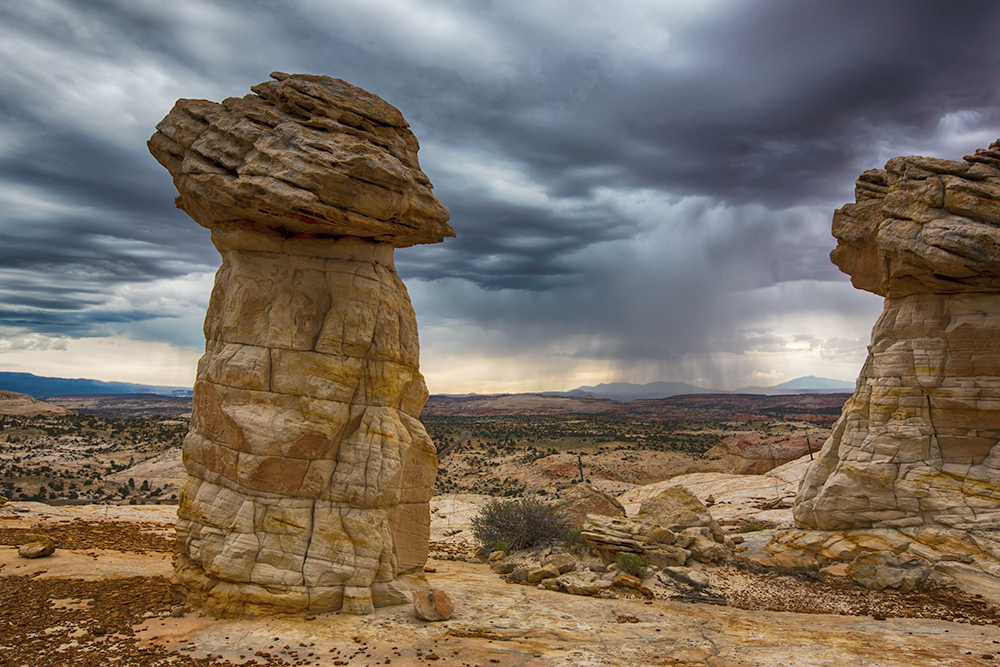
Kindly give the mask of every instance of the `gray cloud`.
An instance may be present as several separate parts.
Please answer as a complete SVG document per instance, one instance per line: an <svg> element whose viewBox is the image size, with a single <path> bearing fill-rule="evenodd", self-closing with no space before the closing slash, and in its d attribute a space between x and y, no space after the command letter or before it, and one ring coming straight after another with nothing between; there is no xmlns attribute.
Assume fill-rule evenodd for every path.
<svg viewBox="0 0 1000 667"><path fill-rule="evenodd" d="M803 2L633 3L612 8L599 2L540 2L512 10L504 3L393 2L393 13L375 0L335 2L150 2L53 0L0 6L0 319L28 333L87 335L114 331L190 344L182 329L202 301L177 282L219 265L206 233L175 208L169 176L147 154L143 143L176 98L241 96L273 70L331 74L373 91L401 109L423 145L421 160L460 235L440 245L399 251L396 266L414 288L425 336L455 336L503 350L615 361L626 371L653 360L668 373L690 355L770 353L797 344L830 357L848 358L864 337L836 332L809 340L777 331L774 322L800 312L830 312L852 322L871 316L871 302L855 294L827 260L831 209L850 199L856 174L897 154L916 151L956 158L1000 134L1000 106L993 81L1000 66L1000 6L990 2ZM148 285L178 295L150 309ZM687 370L710 375L709 361Z"/></svg>

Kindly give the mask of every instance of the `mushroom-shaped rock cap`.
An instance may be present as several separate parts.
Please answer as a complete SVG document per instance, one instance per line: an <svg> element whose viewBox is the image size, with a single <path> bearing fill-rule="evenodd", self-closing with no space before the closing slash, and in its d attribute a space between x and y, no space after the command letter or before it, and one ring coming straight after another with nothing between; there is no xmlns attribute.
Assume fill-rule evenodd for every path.
<svg viewBox="0 0 1000 667"><path fill-rule="evenodd" d="M856 287L889 297L920 293L1000 292L1000 144L999 140L986 149L979 149L961 162L916 156L892 158L883 169L865 171L856 182L856 201L834 212L833 230L839 246L831 253L831 259L844 272L850 275Z"/></svg>
<svg viewBox="0 0 1000 667"><path fill-rule="evenodd" d="M221 102L181 99L160 123L148 144L151 153L171 174L179 192L176 204L205 228L244 226L288 236L329 237L354 236L403 247L423 243L436 243L455 233L447 223L448 213L432 193L432 185L417 162L418 143L400 112L377 96L332 77L275 72L272 80L252 87L254 94Z"/></svg>

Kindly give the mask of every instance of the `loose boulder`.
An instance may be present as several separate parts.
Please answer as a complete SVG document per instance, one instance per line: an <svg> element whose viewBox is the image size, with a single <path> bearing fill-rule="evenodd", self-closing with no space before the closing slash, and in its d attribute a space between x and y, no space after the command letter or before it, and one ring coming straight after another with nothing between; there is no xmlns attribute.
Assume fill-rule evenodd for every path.
<svg viewBox="0 0 1000 667"><path fill-rule="evenodd" d="M56 541L49 536L41 533L28 533L26 536L27 542L19 547L18 554L21 557L31 559L49 556L54 553L57 545Z"/></svg>
<svg viewBox="0 0 1000 667"><path fill-rule="evenodd" d="M416 617L428 621L442 621L450 619L454 611L454 606L449 597L444 591L434 588L425 588L413 592L413 606Z"/></svg>
<svg viewBox="0 0 1000 667"><path fill-rule="evenodd" d="M555 514L569 524L577 528L581 528L588 514L615 517L626 517L626 512L622 505L613 497L595 488L586 481L575 485L564 495L549 505Z"/></svg>

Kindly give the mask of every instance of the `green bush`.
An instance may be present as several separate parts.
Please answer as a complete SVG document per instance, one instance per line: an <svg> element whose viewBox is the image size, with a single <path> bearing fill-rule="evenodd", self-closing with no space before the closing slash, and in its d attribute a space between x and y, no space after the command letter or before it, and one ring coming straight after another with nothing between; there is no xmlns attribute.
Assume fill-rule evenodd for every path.
<svg viewBox="0 0 1000 667"><path fill-rule="evenodd" d="M619 571L643 579L647 573L648 567L644 560L637 554L629 552L622 552L617 555L615 559L615 563Z"/></svg>
<svg viewBox="0 0 1000 667"><path fill-rule="evenodd" d="M733 531L736 533L745 533L761 531L771 527L767 524L753 521L741 524Z"/></svg>
<svg viewBox="0 0 1000 667"><path fill-rule="evenodd" d="M591 554L591 547L583 537L580 529L569 526L561 539L563 548L570 553L585 558Z"/></svg>
<svg viewBox="0 0 1000 667"><path fill-rule="evenodd" d="M563 538L569 531L569 525L557 516L545 505L536 499L522 498L517 500L503 501L494 498L486 504L472 520L472 534L480 545L480 553L489 553L496 550L516 550L549 544Z"/></svg>

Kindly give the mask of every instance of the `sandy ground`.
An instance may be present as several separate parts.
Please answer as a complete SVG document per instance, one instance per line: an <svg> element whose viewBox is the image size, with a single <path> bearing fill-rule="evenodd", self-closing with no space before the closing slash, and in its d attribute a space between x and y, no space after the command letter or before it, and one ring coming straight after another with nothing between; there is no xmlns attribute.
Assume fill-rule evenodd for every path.
<svg viewBox="0 0 1000 667"><path fill-rule="evenodd" d="M166 592L171 554L168 536L173 507L50 507L34 503L10 503L0 509L0 536L15 542L22 532L42 528L67 545L52 556L31 561L17 557L15 548L0 546L0 665L206 665L451 665L458 667L585 665L768 665L957 665L991 665L1000 657L1000 627L916 618L891 618L852 589L814 588L808 579L780 582L734 570L727 574L744 587L766 583L772 597L786 598L779 584L793 587L803 600L839 595L849 603L856 594L855 616L765 611L660 599L607 599L575 596L506 583L484 564L451 559L447 549L435 549L427 577L430 584L449 593L457 608L449 622L431 623L418 620L409 606L385 608L363 617L340 614L248 620L213 620L188 609L181 618L170 615L177 605ZM464 526L484 499L474 496L434 498L432 532L446 544L462 544ZM758 591L750 600L764 599Z"/></svg>

